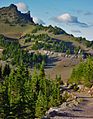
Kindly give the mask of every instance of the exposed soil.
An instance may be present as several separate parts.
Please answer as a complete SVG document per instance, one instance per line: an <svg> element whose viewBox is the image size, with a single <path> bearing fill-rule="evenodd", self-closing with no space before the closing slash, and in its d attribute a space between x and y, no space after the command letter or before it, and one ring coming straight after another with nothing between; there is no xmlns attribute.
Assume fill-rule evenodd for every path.
<svg viewBox="0 0 93 119"><path fill-rule="evenodd" d="M82 102L77 106L75 106L71 108L65 109L67 110L62 110L54 114L50 119L93 119L93 97L92 97L88 94L84 92L80 93L76 93L77 98L82 98Z"/></svg>
<svg viewBox="0 0 93 119"><path fill-rule="evenodd" d="M52 62L49 64L52 64L48 66L45 70L47 76L50 76L51 79L55 79L56 75L61 75L62 80L65 82L67 82L67 81L70 77L74 66L75 67L78 63L79 65L80 59L78 58L73 58L61 57L57 57L59 58L54 59L56 58L52 58L50 61Z"/></svg>

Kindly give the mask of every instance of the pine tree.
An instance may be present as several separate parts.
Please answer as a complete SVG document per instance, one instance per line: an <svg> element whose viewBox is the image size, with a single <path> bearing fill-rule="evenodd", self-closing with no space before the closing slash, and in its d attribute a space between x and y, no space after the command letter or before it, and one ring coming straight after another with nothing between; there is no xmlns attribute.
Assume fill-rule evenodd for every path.
<svg viewBox="0 0 93 119"><path fill-rule="evenodd" d="M31 79L31 90L34 94L35 97L34 97L36 101L37 97L37 96L39 92L39 87L40 89L39 84L38 75L36 69L35 67L34 72Z"/></svg>
<svg viewBox="0 0 93 119"><path fill-rule="evenodd" d="M41 79L45 78L45 73L44 68L44 64L43 61L40 67L40 71L39 76Z"/></svg>
<svg viewBox="0 0 93 119"><path fill-rule="evenodd" d="M1 88L4 88L2 92L2 104L3 110L2 108L4 115L4 117L5 119L9 117L10 116L11 108L10 104L9 93L8 84L6 80L3 82L3 87Z"/></svg>
<svg viewBox="0 0 93 119"><path fill-rule="evenodd" d="M30 116L31 118L35 118L35 108L37 97L38 97L39 89L38 75L36 71L36 69L34 69L34 72L29 83L29 98L28 102L30 111Z"/></svg>
<svg viewBox="0 0 93 119"><path fill-rule="evenodd" d="M35 115L36 117L41 118L43 117L47 109L47 101L46 96L43 95L41 91L40 90L37 101L36 102Z"/></svg>
<svg viewBox="0 0 93 119"><path fill-rule="evenodd" d="M25 118L25 117L26 112L27 114L26 109L28 105L27 103L28 99L28 95L29 95L28 91L29 85L28 87L29 83L28 82L29 78L27 69L22 65L18 67L17 71L16 76L18 87L17 87L19 91L19 99L17 107L18 112L16 113L18 113L18 117Z"/></svg>
<svg viewBox="0 0 93 119"><path fill-rule="evenodd" d="M0 66L0 80L2 80L2 66Z"/></svg>
<svg viewBox="0 0 93 119"><path fill-rule="evenodd" d="M51 94L53 95L50 95L49 100L50 98L49 106L56 106L60 104L60 86L58 82L56 81L58 80L56 80L52 82L51 85L52 89L51 87Z"/></svg>
<svg viewBox="0 0 93 119"><path fill-rule="evenodd" d="M4 77L9 76L11 70L8 64L6 64L3 70L3 73L2 73Z"/></svg>

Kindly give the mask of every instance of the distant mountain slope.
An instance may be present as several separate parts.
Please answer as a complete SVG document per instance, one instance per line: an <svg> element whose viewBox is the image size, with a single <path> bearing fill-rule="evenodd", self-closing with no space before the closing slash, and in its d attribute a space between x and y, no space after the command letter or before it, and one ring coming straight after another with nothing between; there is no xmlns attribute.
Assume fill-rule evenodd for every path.
<svg viewBox="0 0 93 119"><path fill-rule="evenodd" d="M34 19L30 16L30 12L29 11L26 13L22 13L19 11L18 10L16 6L17 5L11 4L10 6L6 7L0 8L0 22L5 23L9 23L11 25L19 24L22 25L29 23L34 23L33 20Z"/></svg>
<svg viewBox="0 0 93 119"><path fill-rule="evenodd" d="M30 12L26 13L22 13L19 11L17 9L16 5L12 4L10 6L6 7L0 8L0 34L4 34L3 35L14 39L16 38L21 40L20 42L22 46L32 43L33 42L28 42L24 44L25 40L27 40L27 39L24 38L26 34L28 36L37 35L38 37L42 37L38 40L37 38L37 40L41 43L41 39L43 41L42 44L42 48L47 45L48 45L49 48L49 44L53 46L50 46L53 50L53 48L56 44L56 50L60 49L61 46L60 46L58 42L65 42L66 44L70 42L72 45L70 47L73 48L72 46L80 48L84 50L88 50L93 49L93 41L87 41L85 38L79 37L78 38L73 36L73 35L67 33L62 29L56 26L54 27L50 25L48 26L36 25L33 20L34 19L30 16ZM43 37L42 34L47 34L44 36L49 36L48 42L45 42ZM29 36L28 41L30 39L32 38L30 37ZM51 42L53 41L54 43L52 44ZM34 42L36 40L35 38ZM56 40L56 41L54 40L55 38ZM49 41L50 43L48 43ZM41 44L40 45L41 48ZM57 45L58 43L58 47ZM68 48L68 45L67 46Z"/></svg>
<svg viewBox="0 0 93 119"><path fill-rule="evenodd" d="M52 39L56 39L56 46L57 44L57 43L62 41L68 43L66 42L73 44L74 46L79 48L79 47L84 50L88 50L92 48L93 50L93 41L89 41L85 39L87 38L77 37L75 37L71 34L65 33L67 32L62 29L56 26L54 27L50 25L49 26L35 25L32 31L31 31L27 33L26 31L26 35L30 37L28 38L26 40L28 39L28 43L30 40L29 40L31 37L30 36L34 37L33 35L37 35L38 39L43 40L45 39L41 37L45 34L47 34L45 36L49 35L48 36L52 38L49 38L53 40L52 41L55 41ZM34 42L36 39L37 38L35 38ZM49 41L50 43L51 41L51 40ZM50 44L51 43L48 44L49 46ZM46 42L47 43L48 43L48 41ZM25 36L24 34L23 36ZM43 45L44 47L44 44ZM72 46L71 47L72 49Z"/></svg>

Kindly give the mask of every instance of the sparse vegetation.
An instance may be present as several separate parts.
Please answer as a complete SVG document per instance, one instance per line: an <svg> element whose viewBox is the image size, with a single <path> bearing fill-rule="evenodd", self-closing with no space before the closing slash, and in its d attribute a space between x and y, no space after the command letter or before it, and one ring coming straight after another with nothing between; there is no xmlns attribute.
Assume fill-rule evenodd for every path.
<svg viewBox="0 0 93 119"><path fill-rule="evenodd" d="M89 58L88 60L87 58L87 61L81 63L75 68L73 70L71 77L69 81L71 83L82 84L88 87L91 87L93 84L93 60Z"/></svg>
<svg viewBox="0 0 93 119"><path fill-rule="evenodd" d="M41 25L36 25L38 26L34 29L33 29L32 33L37 33L39 31L46 31L50 33L54 33L52 34L57 35L66 34L67 36L67 33L63 30L60 28L56 26L54 27L50 25L49 26L45 26L45 27Z"/></svg>
<svg viewBox="0 0 93 119"><path fill-rule="evenodd" d="M74 38L72 39L80 43L81 43L87 47L93 47L93 41L89 41L85 38L81 37L76 37L78 38Z"/></svg>
<svg viewBox="0 0 93 119"><path fill-rule="evenodd" d="M27 34L25 36L25 43L31 42L32 44L32 50L37 50L41 49L53 51L57 52L61 52L65 53L66 52L68 54L73 54L75 49L75 48L72 44L71 42L64 42L64 41L52 38L46 34L33 35Z"/></svg>
<svg viewBox="0 0 93 119"><path fill-rule="evenodd" d="M2 60L6 60L4 61L9 60L10 60L10 62L14 65L15 64L19 64L23 63L28 66L31 66L32 67L36 65L38 67L40 63L42 63L43 60L46 64L47 58L47 56L45 55L41 55L40 53L36 54L34 53L30 53L26 51L22 50L20 44L16 41L11 41L7 39L6 39L2 36L1 35L0 42L0 46L2 46L4 48L2 58Z"/></svg>

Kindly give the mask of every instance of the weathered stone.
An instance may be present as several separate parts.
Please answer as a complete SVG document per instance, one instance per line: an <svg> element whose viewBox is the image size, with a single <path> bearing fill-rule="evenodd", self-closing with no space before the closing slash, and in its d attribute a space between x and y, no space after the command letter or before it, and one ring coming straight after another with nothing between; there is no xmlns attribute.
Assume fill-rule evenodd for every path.
<svg viewBox="0 0 93 119"><path fill-rule="evenodd" d="M5 23L13 25L18 24L23 25L29 23L34 23L33 20L33 19L30 15L30 11L29 11L26 13L22 13L19 11L18 10L16 5L12 4L10 6L6 7L0 8L0 21Z"/></svg>

